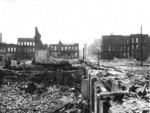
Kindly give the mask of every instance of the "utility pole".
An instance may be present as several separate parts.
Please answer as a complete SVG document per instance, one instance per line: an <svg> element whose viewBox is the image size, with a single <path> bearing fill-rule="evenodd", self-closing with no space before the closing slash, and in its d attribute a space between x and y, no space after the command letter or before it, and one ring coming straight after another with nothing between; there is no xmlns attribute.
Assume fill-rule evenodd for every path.
<svg viewBox="0 0 150 113"><path fill-rule="evenodd" d="M98 67L100 62L99 59L100 61L100 52L101 48L100 44L101 46L101 41L99 42L98 51Z"/></svg>
<svg viewBox="0 0 150 113"><path fill-rule="evenodd" d="M88 73L88 78L89 76L88 80L89 78L89 96L88 94L89 98L88 103L88 107L91 108L90 102L91 102L90 98L91 92L91 74ZM90 108L90 113L91 113L91 109Z"/></svg>
<svg viewBox="0 0 150 113"><path fill-rule="evenodd" d="M100 55L100 50L98 48L98 67L99 65L99 61L100 57L99 59Z"/></svg>
<svg viewBox="0 0 150 113"><path fill-rule="evenodd" d="M143 53L142 55L143 51L143 43L142 30L142 24L141 26L141 66L143 66L143 61L142 63L143 55Z"/></svg>
<svg viewBox="0 0 150 113"><path fill-rule="evenodd" d="M83 48L83 62L84 60L84 46Z"/></svg>

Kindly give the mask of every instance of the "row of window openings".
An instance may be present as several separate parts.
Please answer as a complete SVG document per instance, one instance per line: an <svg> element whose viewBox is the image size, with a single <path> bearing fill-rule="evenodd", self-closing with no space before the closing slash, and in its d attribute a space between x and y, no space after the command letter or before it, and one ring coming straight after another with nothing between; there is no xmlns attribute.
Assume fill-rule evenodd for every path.
<svg viewBox="0 0 150 113"><path fill-rule="evenodd" d="M132 38L132 43L136 43L134 42L138 43L139 42L139 38L136 38L136 41L135 38Z"/></svg>
<svg viewBox="0 0 150 113"><path fill-rule="evenodd" d="M18 51L30 52L34 52L36 50L33 48L24 48L24 50L23 50L19 48L18 47Z"/></svg>
<svg viewBox="0 0 150 113"><path fill-rule="evenodd" d="M129 52L130 48L125 46L123 47L125 48L121 47L119 48L121 49L116 49L117 50L123 51L127 49ZM112 47L110 45L108 48L108 51L115 51L115 49L115 47L110 48ZM138 45L135 45L137 46L132 45L132 50L139 48L138 47ZM107 50L107 49L106 48L106 50Z"/></svg>
<svg viewBox="0 0 150 113"><path fill-rule="evenodd" d="M120 53L121 57L129 57L134 55L134 54L133 50L131 53L127 52L125 52L121 54Z"/></svg>
<svg viewBox="0 0 150 113"><path fill-rule="evenodd" d="M123 55L125 58L127 54L127 57L133 56L134 54L133 50L131 53L127 52L128 53L123 53Z"/></svg>
<svg viewBox="0 0 150 113"><path fill-rule="evenodd" d="M67 50L70 49L68 50L72 49L75 50L73 49L78 50L78 47L61 47L61 50ZM51 46L52 49L57 50L58 50L57 46ZM68 48L69 49L67 49L67 48Z"/></svg>
<svg viewBox="0 0 150 113"><path fill-rule="evenodd" d="M24 51L29 52L34 52L34 48L24 48ZM8 52L16 52L16 48L8 48ZM20 51L19 47L18 50L19 51ZM0 51L2 52L2 48ZM4 52L4 51L3 50L3 52Z"/></svg>
<svg viewBox="0 0 150 113"><path fill-rule="evenodd" d="M34 52L34 48L24 48L24 51L30 52ZM8 47L8 52L16 52L16 48L11 47L13 48ZM5 52L5 49L0 49L0 52ZM17 50L20 51L20 49Z"/></svg>
<svg viewBox="0 0 150 113"><path fill-rule="evenodd" d="M22 45L33 46L35 45L34 42L18 42L18 45Z"/></svg>
<svg viewBox="0 0 150 113"><path fill-rule="evenodd" d="M123 41L119 41L116 43L121 44L125 43L123 44L129 44L129 40L125 40Z"/></svg>
<svg viewBox="0 0 150 113"><path fill-rule="evenodd" d="M132 38L132 43L138 43L139 42L139 38ZM129 44L129 40L125 40L122 42L123 41L118 41L118 45L119 43L122 44L120 43L124 44L122 43L127 44Z"/></svg>
<svg viewBox="0 0 150 113"><path fill-rule="evenodd" d="M5 51L4 47L3 49L0 49L0 52L5 52Z"/></svg>
<svg viewBox="0 0 150 113"><path fill-rule="evenodd" d="M8 47L8 52L16 52L16 48L10 47L12 48Z"/></svg>
<svg viewBox="0 0 150 113"><path fill-rule="evenodd" d="M53 56L57 57L59 53L55 52L52 52L52 56ZM65 54L65 55L62 56L74 56L72 57L77 56L77 53L74 54L70 55Z"/></svg>
<svg viewBox="0 0 150 113"><path fill-rule="evenodd" d="M5 55L4 54L0 54L0 57L4 57Z"/></svg>
<svg viewBox="0 0 150 113"><path fill-rule="evenodd" d="M121 54L124 56L122 57L129 57L129 52Z"/></svg>

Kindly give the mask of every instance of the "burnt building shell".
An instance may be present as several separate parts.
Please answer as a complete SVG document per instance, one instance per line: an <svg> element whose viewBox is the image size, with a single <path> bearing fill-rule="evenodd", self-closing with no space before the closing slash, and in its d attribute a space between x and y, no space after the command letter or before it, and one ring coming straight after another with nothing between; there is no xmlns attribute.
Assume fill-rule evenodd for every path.
<svg viewBox="0 0 150 113"><path fill-rule="evenodd" d="M0 55L1 59L5 57L7 55L9 55L11 58L12 59L16 60L17 59L18 45L16 44L12 44L0 43Z"/></svg>
<svg viewBox="0 0 150 113"><path fill-rule="evenodd" d="M49 45L49 52L50 56L52 56L56 58L60 58L69 59L79 58L79 44L78 43L70 44L63 44L60 42L57 44L53 44Z"/></svg>
<svg viewBox="0 0 150 113"><path fill-rule="evenodd" d="M35 49L38 50L43 50L44 49L43 44L41 40L41 34L39 32L37 27L35 27L35 34L34 38L35 42Z"/></svg>
<svg viewBox="0 0 150 113"><path fill-rule="evenodd" d="M17 57L18 49L18 45L16 44L7 44L7 51L6 49L7 55L8 53L11 57L11 59L17 60L18 56Z"/></svg>
<svg viewBox="0 0 150 113"><path fill-rule="evenodd" d="M0 43L0 53L2 54L6 52L7 44L5 43Z"/></svg>
<svg viewBox="0 0 150 113"><path fill-rule="evenodd" d="M7 52L6 53L7 48L7 44L5 43L0 43L0 60L4 60L2 59L6 56Z"/></svg>
<svg viewBox="0 0 150 113"><path fill-rule="evenodd" d="M18 54L18 59L22 60L23 59L32 59L34 56L35 46L35 42L34 38L18 38L18 52L17 56Z"/></svg>

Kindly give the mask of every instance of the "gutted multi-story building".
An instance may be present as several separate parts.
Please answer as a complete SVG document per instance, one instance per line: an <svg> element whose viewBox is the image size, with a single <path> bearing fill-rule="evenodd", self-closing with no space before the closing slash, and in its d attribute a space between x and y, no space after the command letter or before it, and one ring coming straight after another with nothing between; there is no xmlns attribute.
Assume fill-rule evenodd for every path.
<svg viewBox="0 0 150 113"><path fill-rule="evenodd" d="M14 44L0 43L0 55L1 59L3 56L3 58L7 55L8 55L12 58L11 59L17 60L30 59L31 59L33 58L35 54L34 53L35 46L34 39L35 38L18 38L18 44Z"/></svg>
<svg viewBox="0 0 150 113"><path fill-rule="evenodd" d="M6 52L7 48L7 44L5 43L0 43L0 60L2 60L7 53L7 50Z"/></svg>
<svg viewBox="0 0 150 113"><path fill-rule="evenodd" d="M143 59L146 59L150 53L148 48L149 48L148 46L150 42L149 41L148 42L149 38L147 34L131 34L130 36L116 35L108 35L102 36L102 58L107 59L111 59L115 57L120 58L127 58L131 57L135 58L140 59L141 55L141 39L143 40L142 43L142 55Z"/></svg>
<svg viewBox="0 0 150 113"><path fill-rule="evenodd" d="M59 41L59 43L57 44L53 44L49 45L49 52L50 56L52 56L56 58L72 59L79 58L79 44L78 43L70 44L64 44Z"/></svg>
<svg viewBox="0 0 150 113"><path fill-rule="evenodd" d="M12 58L10 59L17 60L17 53L18 45L16 44L12 44L0 43L0 59L4 58L7 54L8 55Z"/></svg>
<svg viewBox="0 0 150 113"><path fill-rule="evenodd" d="M17 56L18 54L18 59L22 60L23 59L32 59L34 56L35 47L35 43L34 38L18 38L18 52Z"/></svg>
<svg viewBox="0 0 150 113"><path fill-rule="evenodd" d="M11 55L11 59L17 60L18 56L17 57L18 49L18 45L16 44L7 44L6 54L7 53L10 57Z"/></svg>
<svg viewBox="0 0 150 113"><path fill-rule="evenodd" d="M17 44L12 44L2 43L2 33L0 33L0 57L2 57L8 55L12 57L10 58L17 60L32 59L35 57L35 47L37 51L38 50L42 50L41 49L45 50L47 49L47 45L45 43L44 46L40 39L41 37L40 33L38 31L37 26L35 29L35 37L33 38L18 38Z"/></svg>

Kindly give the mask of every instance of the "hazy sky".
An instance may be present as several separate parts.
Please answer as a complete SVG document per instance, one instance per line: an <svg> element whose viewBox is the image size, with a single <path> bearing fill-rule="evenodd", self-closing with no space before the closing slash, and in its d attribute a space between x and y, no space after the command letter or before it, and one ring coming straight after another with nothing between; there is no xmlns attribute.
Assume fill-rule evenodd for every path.
<svg viewBox="0 0 150 113"><path fill-rule="evenodd" d="M125 35L140 33L140 26L143 25L143 33L150 34L150 0L0 0L0 31L3 35L3 41L10 43L17 43L17 37L29 37L33 38L35 34L35 26L37 26L42 37L41 38L43 42L48 44L53 43L57 43L60 39L64 43L69 43L76 42L81 44L81 46L85 43L89 44L93 42L95 38L99 38L103 35L108 35L112 34Z"/></svg>

